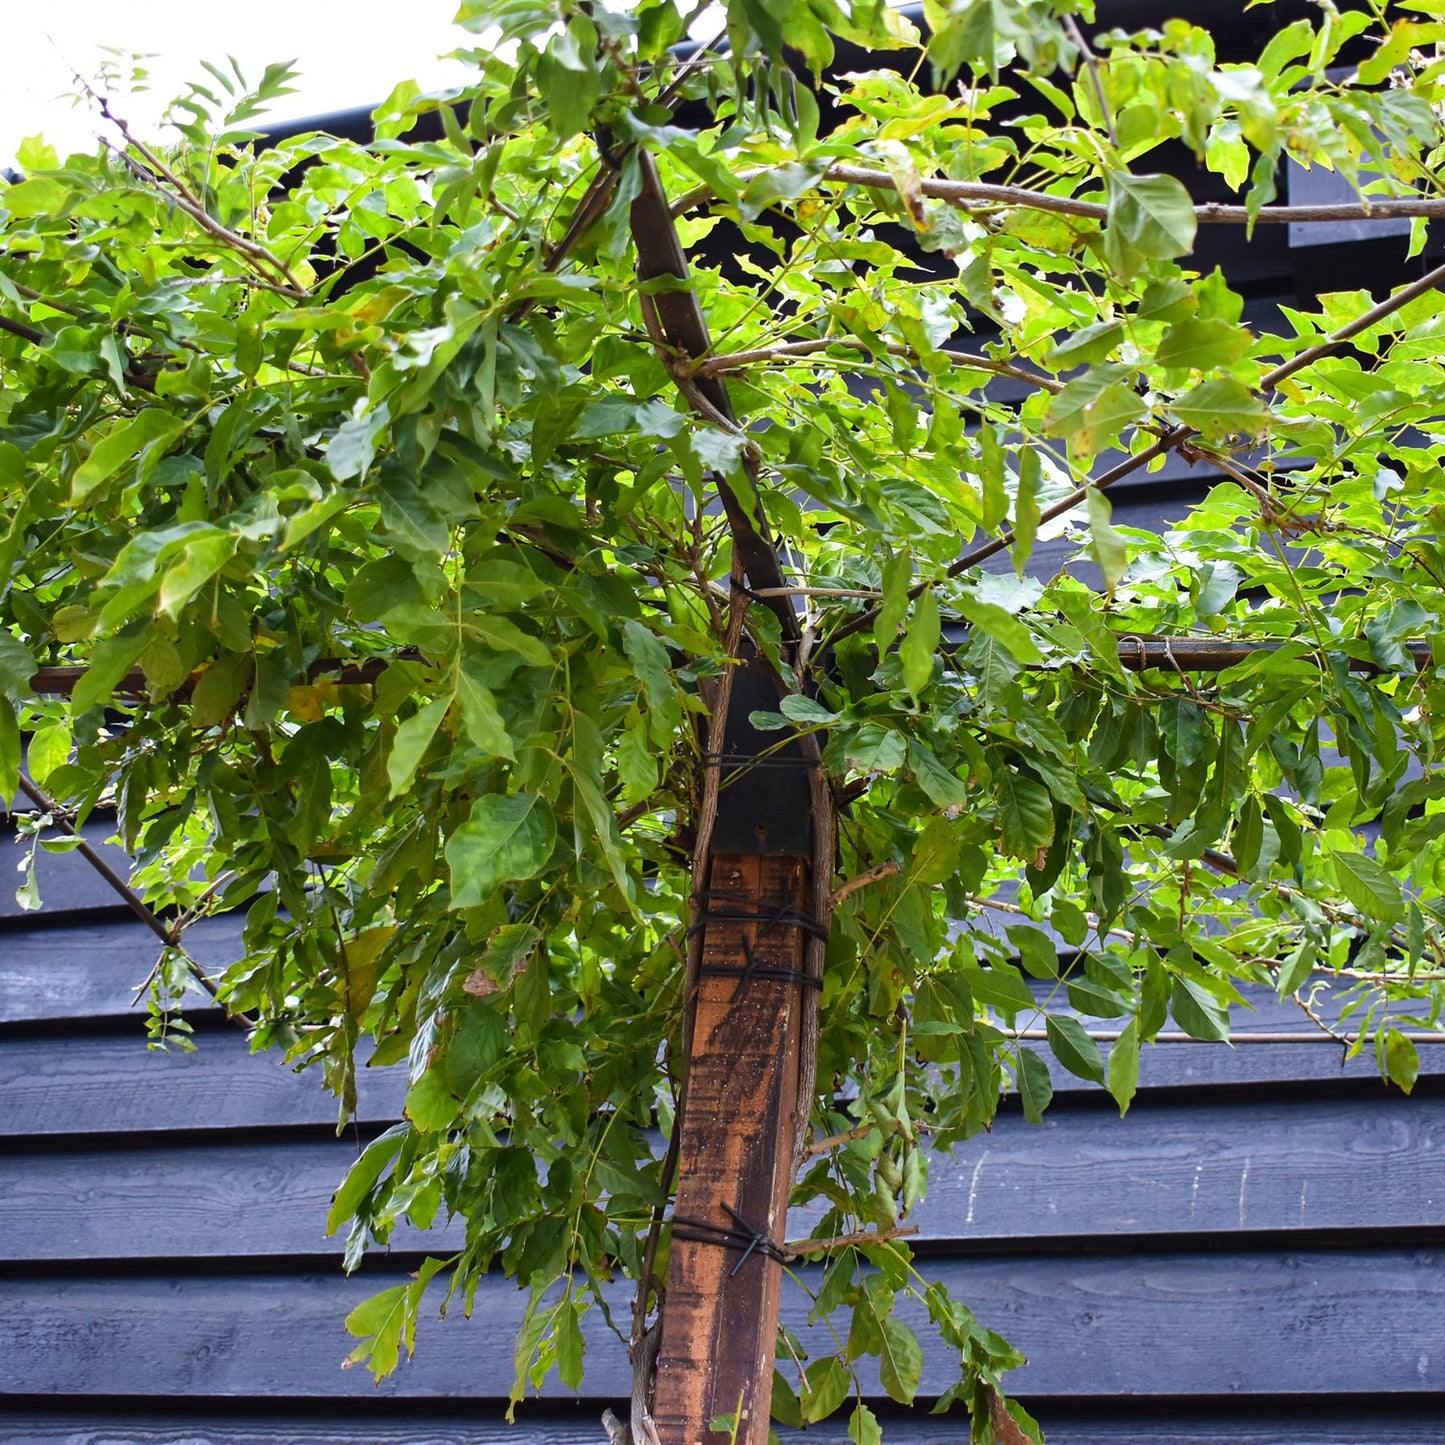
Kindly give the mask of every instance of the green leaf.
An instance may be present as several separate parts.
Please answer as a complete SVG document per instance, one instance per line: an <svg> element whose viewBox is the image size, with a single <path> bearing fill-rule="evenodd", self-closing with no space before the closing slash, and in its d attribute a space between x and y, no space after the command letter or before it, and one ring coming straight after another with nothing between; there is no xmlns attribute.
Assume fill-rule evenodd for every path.
<svg viewBox="0 0 1445 1445"><path fill-rule="evenodd" d="M860 772L877 773L892 772L903 765L906 757L906 740L897 730L870 723L860 728L845 744L845 758L848 766Z"/></svg>
<svg viewBox="0 0 1445 1445"><path fill-rule="evenodd" d="M120 423L94 445L88 458L76 471L71 480L71 502L78 507L84 505L95 491L142 451L153 446L162 451L185 430L185 422L158 408L149 408Z"/></svg>
<svg viewBox="0 0 1445 1445"><path fill-rule="evenodd" d="M1108 497L1097 487L1089 486L1086 490L1090 529L1089 552L1103 573L1107 587L1112 592L1127 568L1128 557L1126 543L1111 523L1112 509Z"/></svg>
<svg viewBox="0 0 1445 1445"><path fill-rule="evenodd" d="M1235 434L1253 436L1261 430L1267 418L1267 412L1261 401L1234 377L1215 377L1196 386L1175 401L1172 408L1179 420L1209 440L1221 440Z"/></svg>
<svg viewBox="0 0 1445 1445"><path fill-rule="evenodd" d="M935 805L944 808L955 808L963 806L967 802L969 795L966 784L946 768L925 744L909 739L907 753L908 765L912 768L919 785Z"/></svg>
<svg viewBox="0 0 1445 1445"><path fill-rule="evenodd" d="M1370 925L1401 923L1405 917L1404 897L1397 879L1372 858L1357 852L1340 850L1334 853L1331 861L1336 883L1340 890Z"/></svg>
<svg viewBox="0 0 1445 1445"><path fill-rule="evenodd" d="M1398 1029L1391 1027L1386 1031L1383 1048L1384 1065L1387 1077L1407 1094L1411 1093L1418 1077L1419 1069L1419 1056L1414 1042Z"/></svg>
<svg viewBox="0 0 1445 1445"><path fill-rule="evenodd" d="M358 1207L369 1195L386 1169L390 1166L411 1131L411 1126L405 1122L392 1125L368 1145L352 1165L343 1183L334 1194L326 1225L326 1235L334 1234L341 1225L355 1216ZM353 1334L372 1332L352 1330ZM366 1304L359 1309L367 1310Z"/></svg>
<svg viewBox="0 0 1445 1445"><path fill-rule="evenodd" d="M997 792L1001 829L1000 848L1011 856L1031 860L1053 840L1055 824L1053 807L1049 792L1036 780L1011 768L1003 768L1000 773Z"/></svg>
<svg viewBox="0 0 1445 1445"><path fill-rule="evenodd" d="M1047 1066L1037 1054L1028 1048L1020 1047L1018 1058L1018 1086L1022 1105L1027 1121L1038 1124L1042 1122L1043 1115L1052 1098L1053 1086Z"/></svg>
<svg viewBox="0 0 1445 1445"><path fill-rule="evenodd" d="M76 716L94 706L111 701L117 686L134 665L146 641L144 633L138 631L129 635L123 634L101 643L89 658L87 668L72 692L72 711Z"/></svg>
<svg viewBox="0 0 1445 1445"><path fill-rule="evenodd" d="M1103 366L1094 368L1069 382L1050 399L1043 422L1050 433L1069 439L1083 456L1093 455L1115 440L1124 427L1143 418L1148 411L1142 399L1122 377L1122 367Z"/></svg>
<svg viewBox="0 0 1445 1445"><path fill-rule="evenodd" d="M35 658L30 649L10 632L0 629L0 695L18 702L30 695L30 683L37 669Z"/></svg>
<svg viewBox="0 0 1445 1445"><path fill-rule="evenodd" d="M778 165L766 167L745 186L738 202L739 211L743 222L752 222L766 209L780 201L796 199L813 190L826 168L826 161L799 162L791 161Z"/></svg>
<svg viewBox="0 0 1445 1445"><path fill-rule="evenodd" d="M1112 1045L1108 1056L1107 1087L1119 1108L1121 1117L1126 1114L1138 1087L1140 1055L1139 1027L1137 1019L1131 1018L1121 1031L1120 1036Z"/></svg>
<svg viewBox="0 0 1445 1445"><path fill-rule="evenodd" d="M907 552L898 552L884 558L881 571L883 598L874 627L874 638L880 654L887 651L893 642L909 606L909 593L912 577L912 560Z"/></svg>
<svg viewBox="0 0 1445 1445"><path fill-rule="evenodd" d="M1307 939L1290 953L1280 967L1276 982L1277 995L1283 1002L1306 983L1312 974L1319 948L1313 939Z"/></svg>
<svg viewBox="0 0 1445 1445"><path fill-rule="evenodd" d="M883 1445L883 1434L876 1416L868 1406L860 1402L855 1408L850 1418L848 1429L848 1436L853 1445Z"/></svg>
<svg viewBox="0 0 1445 1445"><path fill-rule="evenodd" d="M556 840L556 830L550 809L544 799L528 792L509 795L488 794L475 801L468 819L449 837L445 849L451 880L451 907L462 908L477 906L493 899L504 883L525 880L535 876L546 865Z"/></svg>
<svg viewBox="0 0 1445 1445"><path fill-rule="evenodd" d="M182 608L222 569L235 553L238 538L226 532L209 530L188 536L161 577L157 606L160 614L173 619L177 618Z"/></svg>
<svg viewBox="0 0 1445 1445"><path fill-rule="evenodd" d="M393 799L408 791L417 769L451 703L451 698L438 698L425 705L398 726L387 761L387 769L390 786L389 797Z"/></svg>
<svg viewBox="0 0 1445 1445"><path fill-rule="evenodd" d="M31 778L43 787L52 772L68 760L72 744L72 731L67 721L59 721L39 728L33 733L26 754L26 760Z"/></svg>
<svg viewBox="0 0 1445 1445"><path fill-rule="evenodd" d="M1174 977L1171 999L1171 1013L1182 1030L1193 1038L1220 1041L1228 1039L1230 1030L1228 1010L1215 995L1193 979L1183 975Z"/></svg>
<svg viewBox="0 0 1445 1445"><path fill-rule="evenodd" d="M624 728L617 740L618 775L623 787L623 801L630 805L642 801L656 789L659 779L658 759L651 742L646 720L635 706L629 713Z"/></svg>
<svg viewBox="0 0 1445 1445"><path fill-rule="evenodd" d="M1169 175L1135 176L1126 171L1111 171L1108 175L1107 232L1143 257L1166 259L1188 255L1194 248L1196 222L1192 200L1180 181Z"/></svg>
<svg viewBox="0 0 1445 1445"><path fill-rule="evenodd" d="M191 712L193 725L199 730L216 726L232 713L245 688L255 675L255 659L248 654L226 653L203 670L191 694Z"/></svg>
<svg viewBox="0 0 1445 1445"><path fill-rule="evenodd" d="M382 520L396 545L406 556L442 557L450 546L450 529L440 510L407 478L393 474L388 466L382 472L380 507Z"/></svg>
<svg viewBox="0 0 1445 1445"><path fill-rule="evenodd" d="M840 721L839 715L832 712L818 701L803 694L794 693L786 695L781 701L780 706L783 716L802 727L829 727Z"/></svg>
<svg viewBox="0 0 1445 1445"><path fill-rule="evenodd" d="M803 1420L811 1425L827 1418L845 1402L850 1391L851 1377L842 1359L836 1355L830 1355L810 1362L805 1373L805 1388L801 1400Z"/></svg>
<svg viewBox="0 0 1445 1445"><path fill-rule="evenodd" d="M40 176L10 184L0 191L0 202L14 217L58 216L75 197L63 182L51 177Z"/></svg>
<svg viewBox="0 0 1445 1445"><path fill-rule="evenodd" d="M575 1393L579 1391L583 1380L585 1345L580 1323L581 1307L575 1295L570 1294L563 1300L556 1330L556 1346L559 1377L564 1385Z"/></svg>
<svg viewBox="0 0 1445 1445"><path fill-rule="evenodd" d="M1073 1016L1049 1014L1046 1020L1046 1030L1050 1047L1056 1058L1073 1074L1088 1081L1103 1084L1105 1080L1104 1062L1097 1045L1087 1034L1082 1023Z"/></svg>
<svg viewBox="0 0 1445 1445"><path fill-rule="evenodd" d="M922 593L915 604L913 616L900 646L900 657L905 685L912 696L917 698L932 679L941 633L939 606L934 591L930 588Z"/></svg>
<svg viewBox="0 0 1445 1445"><path fill-rule="evenodd" d="M509 759L514 757L512 742L497 708L495 699L490 689L482 679L484 663L476 656L467 658L457 676L456 698L461 710L465 735L485 753Z"/></svg>
<svg viewBox="0 0 1445 1445"><path fill-rule="evenodd" d="M1037 448L1031 446L1020 449L1017 490L1013 531L1015 538L1011 553L1017 575L1023 576L1036 539L1041 517L1039 497L1042 485L1042 464Z"/></svg>
<svg viewBox="0 0 1445 1445"><path fill-rule="evenodd" d="M8 697L0 694L0 808L8 809L18 792L22 747L18 721L14 708Z"/></svg>
<svg viewBox="0 0 1445 1445"><path fill-rule="evenodd" d="M914 1332L899 1318L890 1314L879 1321L882 1340L880 1355L880 1382L889 1396L899 1403L910 1404L917 1395L923 1366L923 1354L921 1346Z"/></svg>
<svg viewBox="0 0 1445 1445"><path fill-rule="evenodd" d="M1196 370L1206 370L1226 366L1248 354L1254 345L1254 338L1246 328L1232 325L1220 316L1203 319L1193 318L1178 322L1165 333L1155 353L1155 360L1164 367L1185 367Z"/></svg>
<svg viewBox="0 0 1445 1445"><path fill-rule="evenodd" d="M1015 661L1025 664L1037 664L1045 660L1028 625L996 603L985 601L968 591L960 591L957 600L958 611L978 630L1000 643Z"/></svg>

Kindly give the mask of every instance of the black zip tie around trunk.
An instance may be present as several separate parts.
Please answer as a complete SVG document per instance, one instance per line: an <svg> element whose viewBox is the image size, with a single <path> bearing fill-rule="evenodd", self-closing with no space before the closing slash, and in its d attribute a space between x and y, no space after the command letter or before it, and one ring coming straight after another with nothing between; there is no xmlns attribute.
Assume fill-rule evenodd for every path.
<svg viewBox="0 0 1445 1445"><path fill-rule="evenodd" d="M734 1278L754 1253L782 1264L793 1258L763 1231L754 1227L733 1207L723 1202L721 1206L737 1227L731 1229L691 1217L673 1215L673 1238L742 1251L742 1256L729 1273L729 1278Z"/></svg>

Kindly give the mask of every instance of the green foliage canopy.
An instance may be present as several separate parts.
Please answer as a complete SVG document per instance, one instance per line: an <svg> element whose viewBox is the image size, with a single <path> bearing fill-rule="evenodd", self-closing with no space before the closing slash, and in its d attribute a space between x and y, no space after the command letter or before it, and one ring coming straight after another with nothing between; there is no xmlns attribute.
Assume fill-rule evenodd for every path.
<svg viewBox="0 0 1445 1445"><path fill-rule="evenodd" d="M1349 1039L1407 1089L1419 1066L1404 1025L1437 1026L1445 977L1439 679L1406 643L1441 633L1445 300L1428 284L1379 308L1364 291L1330 295L1256 333L1226 278L1190 267L1200 210L1153 153L1180 141L1267 226L1283 160L1339 170L1368 202L1422 218L1441 205L1443 26L1423 6L1333 6L1279 29L1253 64L1218 63L1212 36L1188 22L1097 36L1087 0L928 0L928 35L876 2L728 0L725 45L681 59L687 17L669 0L609 8L557 0L465 0L474 84L439 97L402 85L377 109L371 145L311 132L257 149L247 122L287 81L279 66L250 94L219 70L175 111L179 139L149 143L118 126L113 147L63 159L34 139L0 202L0 795L31 779L79 816L112 802L149 904L183 923L246 903L245 956L210 983L264 1044L319 1067L349 1113L358 1055L408 1069L406 1120L367 1148L334 1202L351 1264L402 1220L464 1219L464 1250L355 1314L361 1356L385 1372L411 1344L422 1291L434 1274L464 1299L492 1266L532 1288L517 1391L550 1369L581 1379L580 1319L618 1271L634 1276L666 1187L653 1132L672 1128L699 752L736 621L787 684L771 726L814 734L842 810L813 1126L832 1145L808 1160L796 1198L821 1202L820 1236L893 1227L925 1191L928 1149L967 1140L1014 1087L1033 1118L1049 1104L1049 1070L1022 1030L1128 1109L1143 1048L1166 1027L1221 1040L1248 984L1331 1005ZM921 1355L891 1306L913 1289L952 1348L980 1439L994 1431L981 1390L1019 1357L935 1288L924 1289L896 1238L834 1256L814 1313L852 1312L841 1346L774 1391L778 1419L817 1419L843 1405L867 1354L895 1399L917 1392ZM671 199L714 350L682 359L656 335L657 281L638 286L630 214L648 156ZM1159 537L1115 528L1095 459L1177 450L1224 477L1186 521ZM775 542L803 634L796 646L743 590L720 482ZM1155 636L1267 643L1207 677L1129 665ZM180 928L156 975L159 1037L193 974ZM1034 581L1025 565L1049 529L1077 539L1088 566ZM728 375L739 427L696 404L701 375ZM830 72L839 40L876 52L874 69ZM959 538L1008 547L1014 568L987 572ZM1078 1015L1118 1028L1106 1059Z"/></svg>

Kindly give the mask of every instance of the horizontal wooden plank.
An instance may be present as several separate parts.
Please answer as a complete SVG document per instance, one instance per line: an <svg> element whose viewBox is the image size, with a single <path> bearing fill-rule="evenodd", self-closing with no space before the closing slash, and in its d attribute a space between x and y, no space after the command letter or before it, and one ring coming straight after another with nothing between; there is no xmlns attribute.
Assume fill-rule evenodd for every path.
<svg viewBox="0 0 1445 1445"><path fill-rule="evenodd" d="M143 986L161 951L159 940L139 922L128 918L94 923L0 930L0 1024L132 1018L143 1019L143 1006L136 1001L136 990ZM209 968L217 968L240 957L242 920L237 914L200 921L186 932L186 945L194 957Z"/></svg>
<svg viewBox="0 0 1445 1445"><path fill-rule="evenodd" d="M932 1155L927 1199L916 1214L927 1238L985 1240L1094 1236L1432 1227L1445 1224L1445 1098L1297 1101L1252 1104L1136 1107L1125 1119L1105 1110L1049 1110L1038 1127L1013 1114L999 1119L991 1133L973 1138L951 1157Z"/></svg>
<svg viewBox="0 0 1445 1445"><path fill-rule="evenodd" d="M299 1143L263 1141L240 1146L202 1146L0 1154L0 1262L64 1260L214 1259L340 1253L345 1235L328 1238L324 1229L331 1198L358 1153L356 1143L340 1139ZM444 1226L425 1233L403 1226L393 1236L397 1248L446 1252L460 1246L461 1230Z"/></svg>
<svg viewBox="0 0 1445 1445"><path fill-rule="evenodd" d="M216 1415L142 1415L48 1413L0 1408L0 1436L10 1445L600 1445L599 1409L582 1407L560 1416L525 1406L510 1425L497 1412L460 1415L412 1406L405 1420L389 1419L375 1411L340 1414L332 1409L324 1420L297 1414L277 1403L260 1419ZM1387 1405L1363 1412L1357 1404L1335 1409L1327 1419L1311 1401L1288 1413L1267 1413L1264 1417L1193 1420L1148 1417L1112 1422L1079 1419L1057 1409L1040 1412L1048 1445L1440 1445L1440 1421L1411 1410L1396 1413ZM964 1417L958 1412L935 1418L921 1409L913 1415L884 1411L884 1438L892 1445L959 1445L966 1435ZM848 1445L846 1407L839 1416L801 1432L782 1429L779 1438L809 1445Z"/></svg>
<svg viewBox="0 0 1445 1445"><path fill-rule="evenodd" d="M18 918L31 911L21 906L15 894L23 878L18 868L33 851L43 913L56 915L124 905L120 895L78 851L51 852L43 847L36 848L34 838L17 834L15 818L0 817L0 913L0 918ZM115 834L115 818L100 813L80 827L81 835L123 879L129 875L131 861L123 849L107 840ZM43 839L60 839L64 836L58 828L48 828L42 834Z"/></svg>
<svg viewBox="0 0 1445 1445"><path fill-rule="evenodd" d="M1008 1379L1011 1389L1041 1401L1056 1397L1306 1395L1439 1395L1445 1382L1439 1323L1445 1306L1445 1256L1427 1251L1366 1250L981 1258L925 1262L924 1268L1027 1354L1030 1363ZM260 1275L209 1276L190 1270L175 1278L7 1278L0 1281L0 1394L354 1399L392 1396L496 1400L510 1387L513 1343L527 1296L508 1281L488 1279L478 1292L473 1316L422 1321L417 1358L377 1388L361 1371L338 1368L349 1346L341 1320L358 1301L405 1276ZM629 1384L625 1350L592 1311L586 1322L589 1397L624 1396ZM787 1285L783 1318L818 1353L832 1348L825 1330L806 1326L807 1301ZM947 1354L934 1341L927 1349L922 1391L938 1394L952 1378ZM919 1310L906 1304L900 1315L924 1330ZM548 1399L570 1397L553 1379L543 1390ZM625 1309L626 1291L615 1290L614 1307Z"/></svg>
<svg viewBox="0 0 1445 1445"><path fill-rule="evenodd" d="M1253 1105L1139 1107L1125 1119L1101 1109L1054 1109L1038 1127L1012 1113L950 1156L932 1156L928 1196L914 1214L924 1242L1017 1246L1042 1239L1211 1235L1434 1228L1445 1225L1445 1098L1381 1098L1373 1101L1308 1099ZM341 1247L322 1232L330 1198L358 1152L351 1140L283 1141L261 1139L246 1143L28 1152L18 1147L0 1155L0 1261L203 1259L321 1254ZM455 1247L457 1229L397 1235L396 1247L441 1251ZM792 1238L808 1234L818 1214L798 1210L789 1224Z"/></svg>
<svg viewBox="0 0 1445 1445"><path fill-rule="evenodd" d="M297 1073L282 1064L277 1050L253 1055L241 1029L233 1027L208 1028L197 1035L194 1052L147 1050L141 1019L124 1033L73 1037L23 1037L0 1041L0 1139L40 1135L166 1132L176 1130L246 1129L335 1124L338 1102L323 1089L319 1067ZM405 1068L372 1069L358 1068L358 1122L368 1125L399 1119L405 1087Z"/></svg>
<svg viewBox="0 0 1445 1445"><path fill-rule="evenodd" d="M160 946L142 925L126 917L103 922L0 930L0 1023L55 1024L57 1034L71 1021L141 1021L134 993L153 967ZM1245 1044L1232 1048L1211 1044L1169 1043L1147 1046L1140 1055L1142 1089L1375 1079L1379 1073L1370 1055L1346 1062L1338 1045L1324 1041L1305 1044ZM140 1042L131 1056L116 1041L99 1048L118 1090L134 1101L126 1122L114 1125L130 1129L188 1127L177 1119L177 1103L158 1091L146 1097L135 1072L154 1077ZM246 1069L268 1066L218 1046L212 1033L191 1067L204 1071L215 1067L218 1086L239 1090L230 1116L240 1125L243 1102L255 1093L269 1096L269 1085L242 1083ZM1253 1010L1235 1010L1236 1035L1281 1031L1310 1033L1312 1027L1295 1006L1279 1003L1267 989L1246 989ZM240 956L241 917L233 915L202 921L187 932L187 944L200 961L214 969ZM48 1070L38 1046L17 1065L6 1064L4 1055L13 1042L0 1049L0 1134L7 1112L25 1119L29 1105L7 1105L2 1089L7 1080L23 1081L32 1064ZM36 1113L35 1133L65 1127L55 1116L77 1117L67 1100L59 1097ZM1422 1076L1445 1076L1445 1044L1421 1047ZM57 1061L57 1088L67 1078L93 1098L83 1070ZM1094 1089L1055 1067L1055 1088L1064 1093ZM383 1118L389 1096L384 1091L366 1102L366 1118ZM255 1123L301 1121L267 1109L256 1116ZM1090 1027L1117 1028L1118 1020L1093 1020ZM1061 990L1050 1008L1067 1007ZM1038 987L1041 1005L1054 985ZM195 1006L202 1011L209 1005L198 993ZM31 1100L46 1089L25 1090ZM105 1111L95 1117L110 1127Z"/></svg>

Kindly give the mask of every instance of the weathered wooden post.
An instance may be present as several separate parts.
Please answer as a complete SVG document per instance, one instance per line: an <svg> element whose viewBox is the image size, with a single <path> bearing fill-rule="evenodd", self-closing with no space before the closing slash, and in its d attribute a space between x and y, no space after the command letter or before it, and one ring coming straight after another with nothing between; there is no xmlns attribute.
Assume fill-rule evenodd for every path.
<svg viewBox="0 0 1445 1445"><path fill-rule="evenodd" d="M734 672L723 752L704 761L723 773L709 874L697 884L702 942L688 1050L686 1107L682 1119L672 1238L652 1415L662 1445L695 1445L734 1437L741 1445L766 1445L782 1272L778 1246L783 1239L795 1156L795 1118L804 1045L805 989L819 986L805 968L805 944L820 925L811 917L812 802L805 755L795 740L776 748L777 734L761 735L747 722L750 711L777 707L777 694L764 667L754 661ZM736 1419L735 1432L708 1429L719 1416Z"/></svg>

